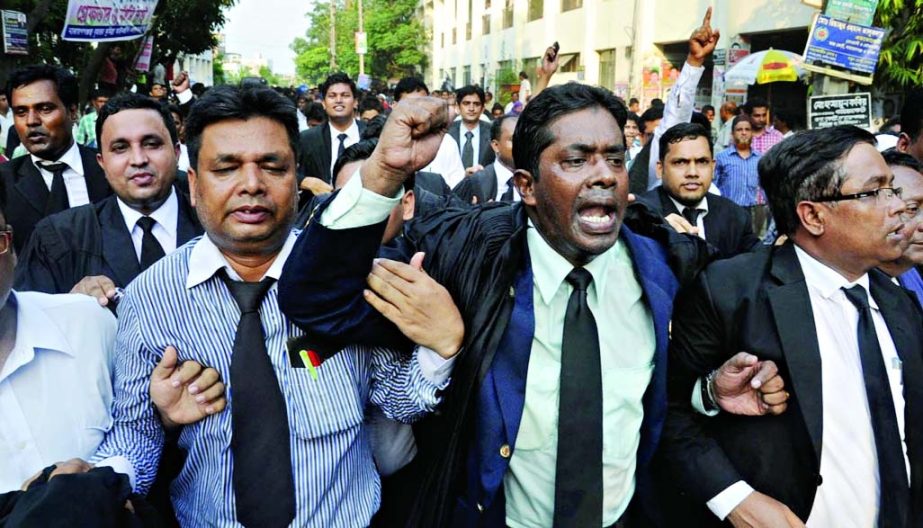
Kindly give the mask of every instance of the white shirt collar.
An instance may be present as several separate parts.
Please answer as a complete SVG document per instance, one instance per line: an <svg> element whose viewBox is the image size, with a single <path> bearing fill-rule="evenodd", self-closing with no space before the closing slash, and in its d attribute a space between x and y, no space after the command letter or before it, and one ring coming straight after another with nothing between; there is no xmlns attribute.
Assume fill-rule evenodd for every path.
<svg viewBox="0 0 923 528"><path fill-rule="evenodd" d="M354 118L349 128L345 131L341 132L332 125L328 123L328 127L332 141L331 143L334 148L338 147L339 142L338 138L339 134L346 134L351 141L358 142L360 138L359 128L356 120Z"/></svg>
<svg viewBox="0 0 923 528"><path fill-rule="evenodd" d="M16 303L17 316L16 329L16 340L13 348L0 373L0 383L21 367L29 363L34 359L36 351L45 350L60 352L75 358L67 340L58 327L40 309L36 309L27 302L22 302L16 295L16 291L11 291L11 300Z"/></svg>
<svg viewBox="0 0 923 528"><path fill-rule="evenodd" d="M178 202L175 191L171 186L170 194L167 199L159 208L152 212L149 216L164 228L171 237L176 238L178 218ZM137 226L137 221L144 215L129 206L117 197L117 202L127 228L130 234Z"/></svg>
<svg viewBox="0 0 923 528"><path fill-rule="evenodd" d="M55 164L59 162L64 163L72 170L81 176L84 176L84 172L83 163L77 143L73 142L70 148L59 158L53 161ZM46 163L50 160L45 160L42 158L30 154L32 161L35 166L40 168L40 162Z"/></svg>
<svg viewBox="0 0 923 528"><path fill-rule="evenodd" d="M709 211L708 207L707 196L702 198L699 203L692 206L688 206L677 201L671 196L667 194L668 198L672 201L677 210L682 214L686 208L691 207L699 210L703 212L702 216Z"/></svg>
<svg viewBox="0 0 923 528"><path fill-rule="evenodd" d="M862 275L858 280L851 282L836 271L813 257L795 244L795 250L808 286L816 290L823 298L828 299L838 294L845 295L840 289L849 288L856 285L861 285L869 295L869 305L877 311L878 307L870 293L869 286L869 278L867 273Z"/></svg>
<svg viewBox="0 0 923 528"><path fill-rule="evenodd" d="M235 272L219 249L214 244L206 233L196 242L190 254L188 263L189 271L185 288L190 289L208 280L219 270L224 269L233 280L241 280L240 276ZM280 251L264 276L278 280L285 262L290 254L297 237L297 232L293 230L289 235Z"/></svg>

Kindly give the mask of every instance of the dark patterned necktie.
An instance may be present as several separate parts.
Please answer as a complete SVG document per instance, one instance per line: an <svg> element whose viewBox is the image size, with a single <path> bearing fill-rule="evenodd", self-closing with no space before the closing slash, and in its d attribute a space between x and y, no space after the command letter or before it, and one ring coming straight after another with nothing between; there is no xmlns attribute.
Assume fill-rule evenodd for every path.
<svg viewBox="0 0 923 528"><path fill-rule="evenodd" d="M65 163L37 162L42 169L52 173L52 183L45 208L45 216L58 212L63 211L69 208L69 201L63 175L69 166Z"/></svg>
<svg viewBox="0 0 923 528"><path fill-rule="evenodd" d="M859 312L857 335L862 368L877 453L880 488L880 499L878 523L879 528L898 528L909 526L910 492L901 437L888 376L874 324L866 290L860 284L849 288L843 288L846 296Z"/></svg>
<svg viewBox="0 0 923 528"><path fill-rule="evenodd" d="M265 345L265 337L258 308L274 281L269 278L257 283L233 281L222 271L221 276L242 312L235 336L231 360L230 401L232 424L231 450L233 457L233 487L235 493L237 520L247 527L288 527L295 515L295 492L291 460L290 435L285 401L269 355Z"/></svg>
<svg viewBox="0 0 923 528"><path fill-rule="evenodd" d="M558 419L558 437L555 486L554 528L584 528L602 526L603 492L602 463L603 450L602 403L602 381L598 332L595 320L587 302L587 290L592 281L592 275L584 268L574 268L565 279L574 287L566 308L562 346Z"/></svg>
<svg viewBox="0 0 923 528"><path fill-rule="evenodd" d="M148 216L142 216L136 223L143 231L140 261L140 267L142 272L160 259L165 256L164 250L155 236L152 231L153 227L156 223L154 219Z"/></svg>
<svg viewBox="0 0 923 528"><path fill-rule="evenodd" d="M462 154L462 163L465 169L470 168L473 164L473 147L472 143L473 133L470 131L465 132L466 140L463 147Z"/></svg>

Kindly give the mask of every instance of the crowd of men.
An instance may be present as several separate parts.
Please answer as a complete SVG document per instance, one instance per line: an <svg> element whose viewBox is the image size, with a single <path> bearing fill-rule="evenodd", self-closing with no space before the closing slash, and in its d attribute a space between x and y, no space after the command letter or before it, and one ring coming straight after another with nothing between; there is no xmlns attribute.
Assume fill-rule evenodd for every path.
<svg viewBox="0 0 923 528"><path fill-rule="evenodd" d="M523 71L519 98L503 109L478 85L458 88L451 103L413 76L399 81L391 99L361 94L348 74L334 73L316 90L320 103L252 83L193 90L185 73L172 83L172 104L162 83L146 94L114 92L106 82L91 95L93 111L78 120L78 80L67 70L47 64L12 71L0 110L11 158L0 171L0 526L391 526L488 528L702 526L923 528L923 171L923 89L907 92L895 148L856 126L794 132L764 99L752 98L740 113L732 102L715 109L694 110L695 88L719 39L709 11L690 39L687 59L668 99L644 111L601 88L574 83L548 86L557 68L557 46L548 47L532 85Z"/></svg>

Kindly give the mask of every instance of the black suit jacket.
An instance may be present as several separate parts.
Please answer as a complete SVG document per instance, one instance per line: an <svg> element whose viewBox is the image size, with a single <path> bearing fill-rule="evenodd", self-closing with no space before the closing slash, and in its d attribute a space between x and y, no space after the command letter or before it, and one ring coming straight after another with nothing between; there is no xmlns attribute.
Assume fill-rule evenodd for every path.
<svg viewBox="0 0 923 528"><path fill-rule="evenodd" d="M34 165L29 154L0 165L0 177L4 188L6 208L4 212L8 224L14 228L14 248L18 253L25 246L35 226L45 216L45 207L49 192L40 172ZM78 145L83 164L83 168L90 202L95 203L112 194L112 191L101 168L96 160L96 150Z"/></svg>
<svg viewBox="0 0 923 528"><path fill-rule="evenodd" d="M759 246L762 241L753 233L750 216L746 210L726 198L707 192L706 197L708 208L708 212L703 219L705 230L705 240L717 249L719 258L728 258L740 253L749 251ZM681 214L663 187L659 186L643 195L639 198L646 203L653 209L665 217L670 214Z"/></svg>
<svg viewBox="0 0 923 528"><path fill-rule="evenodd" d="M315 177L333 185L331 173L331 148L330 127L329 122L304 131L300 135L299 172L301 177ZM360 136L364 133L365 124L362 120L357 120Z"/></svg>
<svg viewBox="0 0 923 528"><path fill-rule="evenodd" d="M495 158L495 154L490 144L490 133L491 125L483 121L479 121L479 129L478 164L485 167L494 162ZM452 123L449 127L448 132L455 140L458 144L459 148L459 154L461 154L464 147L464 140L461 131L462 121L460 120Z"/></svg>
<svg viewBox="0 0 923 528"><path fill-rule="evenodd" d="M485 166L485 169L465 178L454 187L453 192L464 202L469 204L473 203L473 198L477 198L477 204L483 204L495 199L498 188L496 178L496 172L493 164Z"/></svg>
<svg viewBox="0 0 923 528"><path fill-rule="evenodd" d="M15 284L16 289L26 291L40 291L48 293L66 293L85 276L106 275L119 287L124 287L140 273L140 267L132 241L131 236L117 202L117 197L113 195L97 203L74 208L48 217L39 222L17 265ZM189 204L189 196L176 188L178 204L177 248L203 232L195 212Z"/></svg>
<svg viewBox="0 0 923 528"><path fill-rule="evenodd" d="M706 502L738 480L744 480L759 491L787 505L803 521L809 517L818 487L824 483L819 467L823 437L822 365L807 285L791 241L783 246L756 251L711 264L691 286L678 295L673 314L669 390L670 408L664 431L662 453L680 488L704 508ZM869 273L871 294L878 303L903 364L905 409L905 432L911 467L911 504L913 521L906 526L920 527L923 522L923 421L918 418L923 415L923 319L907 291L897 286L875 269ZM787 410L779 416L745 417L722 413L708 418L691 409L690 397L696 380L722 364L739 351L746 351L776 363L790 393ZM721 524L714 515L703 513L702 526Z"/></svg>

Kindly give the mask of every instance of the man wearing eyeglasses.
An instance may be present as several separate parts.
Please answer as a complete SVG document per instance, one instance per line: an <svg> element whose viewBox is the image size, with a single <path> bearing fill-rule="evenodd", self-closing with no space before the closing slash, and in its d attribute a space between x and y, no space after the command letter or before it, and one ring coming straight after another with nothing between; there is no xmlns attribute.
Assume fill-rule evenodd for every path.
<svg viewBox="0 0 923 528"><path fill-rule="evenodd" d="M888 165L874 147L875 137L857 127L844 126L800 133L768 151L759 164L760 180L780 232L788 236L788 243L711 264L692 285L677 297L672 322L670 406L661 450L679 486L701 506L701 519L687 519L689 525L718 526L728 520L733 526L884 527L920 526L923 521L923 373L923 318L912 298L876 267L899 258L909 243L904 228L906 208ZM782 414L748 418L717 410L731 394L714 376L715 369L741 349L777 364L790 394L788 409ZM761 404L774 405L774 395L763 395Z"/></svg>

